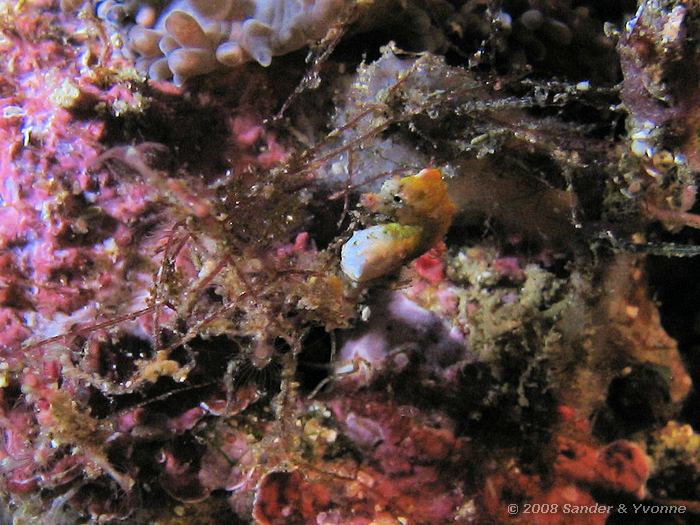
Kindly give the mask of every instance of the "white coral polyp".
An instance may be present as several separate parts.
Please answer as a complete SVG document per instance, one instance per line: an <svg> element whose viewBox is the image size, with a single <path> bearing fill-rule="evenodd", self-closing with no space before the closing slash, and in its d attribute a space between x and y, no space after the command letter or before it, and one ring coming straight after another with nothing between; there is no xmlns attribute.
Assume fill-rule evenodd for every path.
<svg viewBox="0 0 700 525"><path fill-rule="evenodd" d="M136 66L155 80L172 80L179 86L189 78L227 67L234 67L253 60L264 66L269 66L274 56L282 55L301 48L323 37L330 27L338 21L353 0L175 0L157 17L137 15L138 24L129 31L129 46L139 57Z"/></svg>

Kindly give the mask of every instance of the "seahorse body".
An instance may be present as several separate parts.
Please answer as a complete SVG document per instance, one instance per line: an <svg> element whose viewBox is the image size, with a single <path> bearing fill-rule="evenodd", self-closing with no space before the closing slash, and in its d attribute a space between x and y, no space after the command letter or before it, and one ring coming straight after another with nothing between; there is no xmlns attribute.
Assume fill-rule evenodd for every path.
<svg viewBox="0 0 700 525"><path fill-rule="evenodd" d="M365 282L386 275L398 269L406 262L422 254L443 238L451 224L456 208L449 195L447 187L438 169L426 169L416 175L387 181L378 194L370 194L366 200L375 211L380 211L396 219L396 222L378 225L365 229L356 231L343 247L341 253L341 269L352 281Z"/></svg>

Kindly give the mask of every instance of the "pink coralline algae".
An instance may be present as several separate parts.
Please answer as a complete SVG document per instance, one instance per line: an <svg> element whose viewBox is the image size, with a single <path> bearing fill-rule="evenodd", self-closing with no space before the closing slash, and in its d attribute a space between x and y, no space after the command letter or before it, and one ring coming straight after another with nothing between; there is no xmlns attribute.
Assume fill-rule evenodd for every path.
<svg viewBox="0 0 700 525"><path fill-rule="evenodd" d="M339 350L336 370L339 374L338 387L365 386L385 374L411 374L416 382L429 379L442 381L454 375L456 370L466 362L471 362L474 358L467 350L463 336L458 330L444 323L441 318L412 301L403 294L381 295L376 301L368 306L368 321L359 325L342 345Z"/></svg>
<svg viewBox="0 0 700 525"><path fill-rule="evenodd" d="M444 523L455 519L454 512L465 499L459 480L469 456L467 441L456 437L452 428L442 426L439 418L423 420L426 416L408 406L397 406L390 402L365 398L358 396L351 400L340 401L332 408L344 432L364 451L366 465L361 467L364 497L376 501L375 505L394 510L395 515L421 523ZM453 477L444 475L451 471Z"/></svg>
<svg viewBox="0 0 700 525"><path fill-rule="evenodd" d="M153 273L168 244L171 226L162 221L163 187L197 216L210 212L199 195L176 179L156 181L157 172L142 161L150 146L105 146L121 113L142 111L143 95L131 90L134 78L119 79L116 70L105 71L105 78L88 66L100 44L89 37L89 27L59 12L49 3L32 3L30 12L17 17L13 32L4 31L3 117L0 121L2 152L0 193L2 298L0 345L3 365L2 418L4 433L2 452L6 494L27 494L38 489L67 491L66 500L82 501L93 515L119 513L109 504L87 503L93 497L69 487L82 476L98 479L101 469L127 492L134 486L130 475L114 469L101 447L117 448L127 434L149 440L159 436L180 436L190 431L209 410L197 407L167 416L138 407L119 411L112 420L95 420L96 408L86 412L84 405L92 395L78 377L99 376L117 382L134 371L133 360L148 357L148 336L153 330L153 314L121 316L125 320L133 319L127 336L108 335L115 312L152 310L145 304ZM254 165L268 169L286 157L283 147L261 127L253 112L242 109L227 120L229 139L222 152L236 160L230 164L230 172L240 174ZM59 352L63 333L80 334L83 326L90 326L78 371L73 360ZM197 270L187 259L190 247L184 247L176 262L178 270L194 278ZM81 45L65 46L58 41L74 29ZM119 344L129 346L128 362L116 354ZM165 475L172 474L172 459L163 462ZM168 100L168 93L153 92L154 99ZM98 319L107 320L102 331L93 326ZM164 477L164 490L177 493ZM161 322L173 316L170 312L162 312ZM55 343L38 342L57 335ZM216 405L216 395L208 403L207 407Z"/></svg>
<svg viewBox="0 0 700 525"><path fill-rule="evenodd" d="M602 6L601 2L316 1L132 1L30 0L0 3L0 426L0 523L343 525L599 525L620 523L616 504L685 508L657 523L680 523L700 513L697 396L692 389L698 289L695 267L676 285L678 255L697 256L696 174L694 89L679 89L685 80L698 78L698 7L674 0ZM381 258L365 257L362 243L381 231Z"/></svg>
<svg viewBox="0 0 700 525"><path fill-rule="evenodd" d="M46 34L57 21L56 16L40 19L23 19L16 36L4 42L8 59L5 69L6 82L14 81L16 85L5 100L6 116L2 121L0 131L3 140L2 179L3 259L3 278L9 289L3 304L5 320L22 314L25 326L42 322L43 318L72 314L103 293L109 295L110 272L98 269L112 265L110 251L119 250L119 239L126 234L125 224L142 214L149 202L140 188L126 184L121 191L125 197L117 197L113 179L106 174L90 173L89 166L94 164L102 149L98 142L105 132L105 123L94 120L75 120L67 110L57 106L51 97L71 78L81 78L78 57L73 49L44 39L33 44L26 36ZM20 342L30 334L15 329L14 333L3 332L5 349ZM134 204L121 207L121 215L108 215L104 210L115 205L115 200ZM105 105L114 99L116 90L100 92ZM15 116L7 116L9 107L18 109Z"/></svg>
<svg viewBox="0 0 700 525"><path fill-rule="evenodd" d="M553 525L558 524L603 525L615 512L616 506L599 503L590 495L593 490L607 490L619 495L633 496L632 501L637 501L649 473L649 461L645 454L634 444L622 441L612 443L605 448L597 450L572 440L563 439L553 474L553 480L545 483L536 478L515 471L505 475L499 474L488 481L483 496L485 506L491 508L493 513L500 516L502 520L512 519L514 523L525 523L539 525ZM525 501L532 502L522 508L547 509L541 512L509 512L509 508L499 507L505 492L512 501Z"/></svg>

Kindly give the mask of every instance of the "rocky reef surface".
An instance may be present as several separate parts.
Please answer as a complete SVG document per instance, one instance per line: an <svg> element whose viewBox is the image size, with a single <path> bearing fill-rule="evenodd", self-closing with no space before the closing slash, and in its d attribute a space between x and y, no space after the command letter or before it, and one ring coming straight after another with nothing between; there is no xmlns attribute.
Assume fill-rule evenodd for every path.
<svg viewBox="0 0 700 525"><path fill-rule="evenodd" d="M256 524L260 525L681 524L700 521L700 454L698 382L700 217L697 206L700 7L678 0L628 2L509 0L230 1L0 0L0 459L0 522L18 524Z"/></svg>

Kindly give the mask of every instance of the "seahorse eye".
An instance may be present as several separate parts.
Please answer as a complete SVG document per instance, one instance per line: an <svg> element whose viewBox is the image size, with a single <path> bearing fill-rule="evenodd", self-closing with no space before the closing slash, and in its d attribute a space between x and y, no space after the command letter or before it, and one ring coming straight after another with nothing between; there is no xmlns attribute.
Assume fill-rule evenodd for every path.
<svg viewBox="0 0 700 525"><path fill-rule="evenodd" d="M394 195L393 197L393 201L398 204L402 203L402 199L400 195Z"/></svg>

